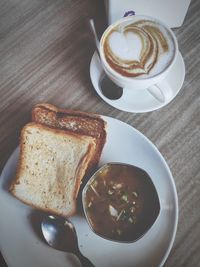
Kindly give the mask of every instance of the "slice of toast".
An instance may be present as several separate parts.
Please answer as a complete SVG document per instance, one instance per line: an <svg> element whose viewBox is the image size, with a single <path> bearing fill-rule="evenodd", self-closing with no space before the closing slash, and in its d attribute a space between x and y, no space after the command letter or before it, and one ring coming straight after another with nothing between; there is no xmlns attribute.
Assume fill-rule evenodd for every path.
<svg viewBox="0 0 200 267"><path fill-rule="evenodd" d="M45 103L41 103L33 107L32 112L32 120L35 122L50 126L51 127L58 128L71 131L77 133L87 135L95 138L96 142L96 149L95 154L93 158L88 167L87 174L90 174L96 168L100 158L106 139L106 122L99 116L95 114L77 111L65 109L60 109L50 104Z"/></svg>
<svg viewBox="0 0 200 267"><path fill-rule="evenodd" d="M81 181L84 176L89 163L94 154L96 146L94 138L88 136L76 134L68 131L53 129L43 125L31 122L22 129L20 144L20 158L18 164L16 177L10 188L11 193L16 197L25 203L39 209L47 211L51 213L67 217L74 214L76 210L76 199L80 187Z"/></svg>

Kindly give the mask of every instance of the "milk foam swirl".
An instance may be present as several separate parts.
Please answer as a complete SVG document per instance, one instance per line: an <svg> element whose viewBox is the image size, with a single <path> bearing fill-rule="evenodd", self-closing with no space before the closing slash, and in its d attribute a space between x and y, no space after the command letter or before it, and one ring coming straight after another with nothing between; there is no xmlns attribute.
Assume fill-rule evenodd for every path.
<svg viewBox="0 0 200 267"><path fill-rule="evenodd" d="M107 62L110 66L114 70L124 76L129 77L137 77L135 76L145 77L145 75L149 76L153 76L161 72L169 65L173 58L174 54L174 46L173 39L170 34L168 30L161 25L156 22L149 20L145 20L143 19L138 21L124 24L122 23L118 25L111 29L105 37L103 45L104 53Z"/></svg>

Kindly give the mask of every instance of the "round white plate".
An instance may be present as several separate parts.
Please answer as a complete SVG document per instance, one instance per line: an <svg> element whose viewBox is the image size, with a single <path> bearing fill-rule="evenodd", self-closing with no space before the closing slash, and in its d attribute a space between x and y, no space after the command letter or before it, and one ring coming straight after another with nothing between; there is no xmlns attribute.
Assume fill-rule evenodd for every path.
<svg viewBox="0 0 200 267"><path fill-rule="evenodd" d="M80 249L84 255L88 257L94 263L95 267L153 267L162 266L168 256L173 244L176 232L178 219L178 205L176 189L171 173L163 157L154 145L143 135L138 131L127 124L115 119L108 117L103 117L107 122L107 140L100 161L100 165L110 162L121 162L133 164L147 171L152 178L152 180L158 192L161 208L160 214L152 228L139 240L134 243L128 244L121 244L106 240L94 234L91 230L83 216L78 215L71 218L75 225L78 235ZM10 157L2 173L0 181L0 248L5 259L9 267L70 267L81 266L76 257L71 254L54 250L45 243L41 238L39 224L42 214L25 205L16 199L7 191L8 185L15 174L17 161L19 153L18 147Z"/></svg>
<svg viewBox="0 0 200 267"><path fill-rule="evenodd" d="M167 77L164 81L172 88L173 95L167 102L163 103L159 101L155 98L146 90L128 89L124 90L123 94L121 98L117 100L111 100L107 98L103 95L99 86L99 81L101 76L103 72L103 69L98 56L96 52L95 52L92 58L90 65L90 76L93 86L97 93L105 102L114 107L120 110L136 113L141 113L153 111L163 107L173 100L178 93L182 87L184 81L185 75L185 65L182 57L179 51L175 64L170 71Z"/></svg>

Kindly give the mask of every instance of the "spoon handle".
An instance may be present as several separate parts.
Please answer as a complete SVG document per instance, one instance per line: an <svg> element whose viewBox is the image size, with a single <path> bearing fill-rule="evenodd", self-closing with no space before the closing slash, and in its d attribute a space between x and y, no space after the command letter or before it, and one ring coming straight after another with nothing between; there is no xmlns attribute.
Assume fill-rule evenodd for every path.
<svg viewBox="0 0 200 267"><path fill-rule="evenodd" d="M98 54L100 58L100 54L99 52L100 48L100 44L97 34L95 26L94 21L93 19L89 19L88 21L88 25L90 30L91 36L93 37L93 41L96 49L97 54L98 52Z"/></svg>
<svg viewBox="0 0 200 267"><path fill-rule="evenodd" d="M77 255L82 265L82 267L95 267L93 263L87 258L80 253L77 254L79 255Z"/></svg>

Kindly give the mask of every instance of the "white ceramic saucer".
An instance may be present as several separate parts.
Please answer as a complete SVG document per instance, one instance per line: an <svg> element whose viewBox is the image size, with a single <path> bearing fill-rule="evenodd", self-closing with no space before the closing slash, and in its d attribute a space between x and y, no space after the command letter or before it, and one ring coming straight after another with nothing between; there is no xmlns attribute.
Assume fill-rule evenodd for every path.
<svg viewBox="0 0 200 267"><path fill-rule="evenodd" d="M99 80L102 74L103 69L98 56L95 51L90 64L90 77L95 90L98 94L105 102L114 107L120 110L136 113L141 113L153 111L158 109L166 105L173 100L178 93L182 87L184 81L185 75L185 65L181 53L179 52L175 63L173 67L164 82L168 83L168 85L172 87L173 95L167 102L163 103L157 100L146 90L128 89L124 90L123 94L121 98L117 100L111 100L105 97L102 93L99 86Z"/></svg>

